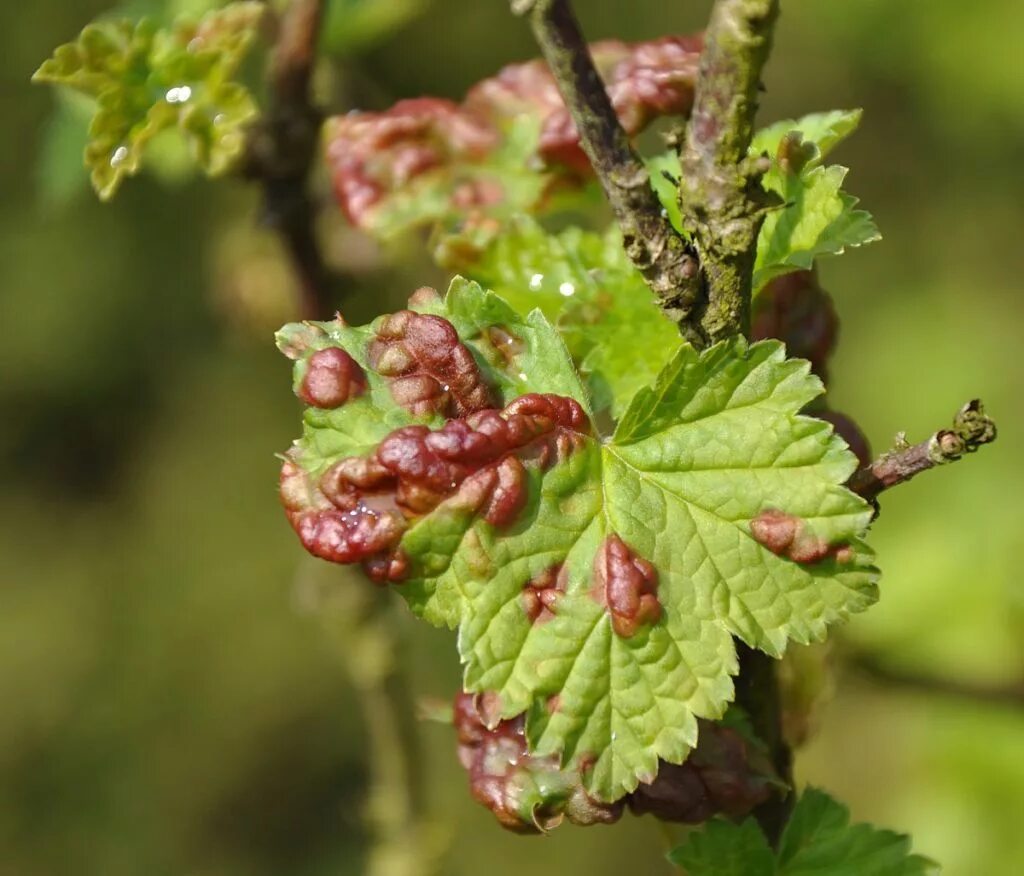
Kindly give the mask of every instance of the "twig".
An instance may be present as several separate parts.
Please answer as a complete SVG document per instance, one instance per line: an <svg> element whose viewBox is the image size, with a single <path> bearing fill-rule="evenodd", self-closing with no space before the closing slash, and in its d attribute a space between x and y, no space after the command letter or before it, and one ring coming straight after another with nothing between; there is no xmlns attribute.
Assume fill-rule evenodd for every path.
<svg viewBox="0 0 1024 876"><path fill-rule="evenodd" d="M845 652L844 660L850 667L867 678L880 684L924 693L970 700L992 705L1024 707L1024 680L1003 684L986 684L916 672L895 668L871 653L861 650Z"/></svg>
<svg viewBox="0 0 1024 876"><path fill-rule="evenodd" d="M866 499L873 500L883 491L904 482L929 469L959 460L963 455L974 452L982 446L995 440L997 433L996 425L985 413L981 401L976 399L963 406L954 418L952 430L939 430L925 441L915 445L908 445L902 436L898 437L896 448L884 454L870 465L856 472L849 480L848 487Z"/></svg>
<svg viewBox="0 0 1024 876"><path fill-rule="evenodd" d="M292 0L278 21L278 33L268 67L268 110L250 131L245 175L261 182L264 194L262 221L280 235L299 281L302 298L301 310L304 318L326 318L331 311L328 276L315 234L315 210L308 191L307 183L316 152L322 116L312 100L311 81L319 33L324 11L324 0Z"/></svg>
<svg viewBox="0 0 1024 876"><path fill-rule="evenodd" d="M778 14L779 0L717 0L705 37L693 111L681 149L680 203L684 226L695 241L707 289L705 307L698 315L700 331L712 341L749 331L752 276L758 235L767 209L778 202L763 189L760 181L765 168L761 160L748 158L763 67L769 54L774 23Z"/></svg>
<svg viewBox="0 0 1024 876"><path fill-rule="evenodd" d="M693 332L691 316L700 303L701 287L697 262L686 243L669 222L650 184L648 171L634 150L616 114L592 59L569 0L512 0L513 12L527 15L537 42L578 130L581 145L595 171L622 232L626 251L656 296L664 312L677 323L686 338L698 344L705 338Z"/></svg>

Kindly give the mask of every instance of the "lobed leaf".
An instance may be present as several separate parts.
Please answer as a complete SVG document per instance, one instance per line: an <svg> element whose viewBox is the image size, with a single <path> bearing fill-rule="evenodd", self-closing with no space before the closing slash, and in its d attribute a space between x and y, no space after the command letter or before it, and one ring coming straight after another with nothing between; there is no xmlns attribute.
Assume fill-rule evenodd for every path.
<svg viewBox="0 0 1024 876"><path fill-rule="evenodd" d="M684 345L651 385L637 393L610 441L599 439L568 354L539 310L523 320L497 296L457 279L444 300L417 292L411 310L356 329L336 322L286 327L279 340L296 362L296 389L313 406L306 414L306 433L287 456L281 491L290 518L308 550L338 562L362 561L376 579L394 581L414 612L435 624L457 627L467 691L489 694L494 722L524 714L531 752L578 769L593 797L610 803L655 777L660 761L680 764L697 742L698 718L720 719L733 694L736 654L732 635L777 657L788 642L822 639L827 625L873 602L876 576L870 552L859 538L872 516L869 506L842 486L857 462L828 424L797 413L823 389L804 361L787 360L779 342L725 342L701 354Z"/></svg>
<svg viewBox="0 0 1024 876"><path fill-rule="evenodd" d="M692 834L685 843L670 854L670 860L684 868L689 876L819 876L927 876L938 872L937 864L919 855L911 854L909 837L865 824L849 824L849 810L820 790L807 788L801 796L784 831L777 853L773 852L752 818L739 825L719 820L709 822L701 832Z"/></svg>
<svg viewBox="0 0 1024 876"><path fill-rule="evenodd" d="M858 200L841 189L848 170L840 165L824 166L821 162L832 149L856 129L862 116L860 110L813 114L796 121L779 122L759 132L752 143L751 154L767 154L773 158L772 166L763 179L763 186L781 196L785 206L768 214L760 232L754 276L754 288L759 289L772 278L793 270L809 269L820 255L841 255L849 247L856 247L879 240L881 236L870 214L856 207Z"/></svg>
<svg viewBox="0 0 1024 876"><path fill-rule="evenodd" d="M880 240L880 234L870 214L857 207L858 200L841 189L848 170L840 165L825 166L821 162L837 145L855 130L861 120L861 110L814 113L798 120L785 120L773 124L755 134L750 149L750 155L768 155L773 163L761 181L765 188L778 194L783 199L783 206L767 214L758 241L753 284L756 293L775 277L794 271L810 269L820 256L842 254L847 249ZM681 171L678 156L672 151L647 160L655 191L677 229L683 231L678 202L678 188L665 175L676 179Z"/></svg>
<svg viewBox="0 0 1024 876"><path fill-rule="evenodd" d="M111 198L124 178L140 171L145 150L161 132L176 128L183 135L196 162L210 175L219 175L231 169L241 157L244 146L243 128L256 116L256 105L246 88L233 79L253 39L263 13L262 3L237 1L202 17L196 24L184 18L165 30L144 19L136 25L126 20L87 25L76 41L62 46L38 70L32 80L70 87L96 100L84 156L95 189L103 200Z"/></svg>

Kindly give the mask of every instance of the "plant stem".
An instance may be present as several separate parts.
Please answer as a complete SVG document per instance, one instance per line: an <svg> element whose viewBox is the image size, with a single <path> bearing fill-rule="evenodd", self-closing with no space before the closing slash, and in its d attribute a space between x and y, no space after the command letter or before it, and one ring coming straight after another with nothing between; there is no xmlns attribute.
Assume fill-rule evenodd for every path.
<svg viewBox="0 0 1024 876"><path fill-rule="evenodd" d="M319 33L324 13L325 0L292 0L278 21L278 34L268 66L268 108L264 116L250 129L245 175L261 182L263 189L262 222L279 233L300 284L302 316L307 319L326 318L331 312L328 272L323 261L315 230L315 209L308 190L308 178L315 158L322 116L312 100L311 83Z"/></svg>
<svg viewBox="0 0 1024 876"><path fill-rule="evenodd" d="M757 240L766 210L777 202L761 186L762 161L748 158L763 68L769 54L774 24L779 11L779 0L717 0L705 37L693 111L680 152L682 174L679 194L683 223L696 245L706 285L704 310L696 315L700 331L712 342L749 330L751 287Z"/></svg>
<svg viewBox="0 0 1024 876"><path fill-rule="evenodd" d="M901 439L897 447L881 456L870 465L856 472L847 483L848 488L872 502L884 490L902 483L929 469L959 460L963 455L974 452L982 446L995 440L997 433L995 423L985 414L981 400L972 400L963 406L954 418L952 429L938 431L921 443L909 446Z"/></svg>
<svg viewBox="0 0 1024 876"><path fill-rule="evenodd" d="M684 337L697 343L704 339L692 331L691 315L700 304L701 288L697 263L684 239L673 228L651 186L648 170L633 148L615 112L590 53L569 0L538 0L515 2L511 6L518 13L527 15L537 42L576 125L582 147L594 169L623 234L624 248L655 294L661 307L680 327Z"/></svg>

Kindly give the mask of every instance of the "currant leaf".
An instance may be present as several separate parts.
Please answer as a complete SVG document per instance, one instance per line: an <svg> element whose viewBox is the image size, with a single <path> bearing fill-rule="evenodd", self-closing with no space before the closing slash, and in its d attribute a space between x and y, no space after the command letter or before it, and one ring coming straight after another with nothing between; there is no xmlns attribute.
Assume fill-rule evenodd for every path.
<svg viewBox="0 0 1024 876"><path fill-rule="evenodd" d="M821 161L839 143L853 132L860 122L861 111L855 110L812 114L799 120L779 122L759 132L751 143L751 154L766 154L772 157L772 166L763 179L763 187L780 195L785 206L768 214L759 236L754 278L754 289L759 289L772 278L793 270L809 269L820 255L841 255L846 249L878 241L881 236L870 214L857 207L858 199L841 190L848 169L838 165L824 166Z"/></svg>
<svg viewBox="0 0 1024 876"><path fill-rule="evenodd" d="M729 341L700 354L684 345L651 386L637 393L610 441L599 439L569 357L539 310L522 321L501 298L458 280L444 299L419 292L409 309L357 330L337 323L289 327L279 340L296 360L296 392L312 404L305 436L289 453L282 479L282 497L294 527L309 551L336 562L362 562L373 578L394 581L414 612L439 625L458 626L466 691L489 694L494 722L524 714L532 754L556 757L581 773L588 794L610 803L655 777L660 762L681 763L697 742L699 718L720 719L733 694L736 654L732 635L777 657L789 641L822 639L827 625L869 605L876 592L872 555L858 537L870 521L871 508L842 486L857 462L827 424L797 413L823 389L804 361L786 360L781 343Z"/></svg>
<svg viewBox="0 0 1024 876"><path fill-rule="evenodd" d="M863 111L859 109L852 110L836 110L806 115L800 119L781 120L762 129L755 134L750 149L752 154L774 154L783 138L792 131L799 131L804 142L813 144L816 148L816 153L811 161L819 163L838 145L857 130L862 119Z"/></svg>
<svg viewBox="0 0 1024 876"><path fill-rule="evenodd" d="M720 820L709 822L702 831L692 834L685 843L668 855L671 861L684 868L689 876L838 876L928 876L939 872L938 865L923 856L912 854L909 837L865 824L849 824L849 811L822 791L808 787L802 794L783 833L777 854L773 852L752 818L738 825Z"/></svg>
<svg viewBox="0 0 1024 876"><path fill-rule="evenodd" d="M254 38L264 11L262 3L236 2L204 15L197 23L183 17L164 30L147 20L102 22L85 27L76 41L60 46L35 74L32 80L68 87L96 100L84 157L95 190L103 201L112 197L125 177L136 174L142 166L144 152L161 133L175 127L185 139L195 161L211 177L225 173L239 162L244 148L243 127L256 116L256 104L246 88L233 79Z"/></svg>
<svg viewBox="0 0 1024 876"><path fill-rule="evenodd" d="M781 196L783 206L767 214L759 236L753 282L755 293L773 278L792 271L809 269L820 256L842 254L848 248L858 247L879 240L881 236L870 214L857 208L858 200L841 189L849 170L839 165L824 166L821 160L855 130L861 120L861 110L813 113L801 119L780 121L758 132L749 148L752 156L767 155L772 161L762 180L763 187ZM678 155L674 151L647 159L653 187L676 230L683 231L678 201L678 187L668 178L678 178L681 171Z"/></svg>
<svg viewBox="0 0 1024 876"><path fill-rule="evenodd" d="M603 235L572 227L558 234L548 233L535 219L521 215L512 218L499 235L478 246L464 235L446 237L439 248L442 263L475 279L495 291L521 312L538 307L557 327L587 383L596 411L609 410L614 417L620 415L637 390L653 381L669 357L682 344L677 329L654 304L648 287L623 250L620 232L612 227ZM629 326L629 342L623 343L622 326Z"/></svg>

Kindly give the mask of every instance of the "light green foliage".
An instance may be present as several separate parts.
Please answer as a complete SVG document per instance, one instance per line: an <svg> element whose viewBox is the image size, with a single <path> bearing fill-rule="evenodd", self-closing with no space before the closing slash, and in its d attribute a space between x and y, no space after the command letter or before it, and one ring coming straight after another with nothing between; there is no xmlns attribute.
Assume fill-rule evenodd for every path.
<svg viewBox="0 0 1024 876"><path fill-rule="evenodd" d="M495 527L464 508L457 493L411 524L400 544L413 572L398 588L415 612L435 624L457 627L467 690L494 692L503 718L527 712L527 736L538 755L556 754L583 771L589 791L603 800L616 800L656 773L658 758L680 763L697 741L697 717L720 718L733 696L732 676L737 671L734 635L774 656L782 653L788 640L803 642L823 638L827 625L869 605L876 596L872 554L859 539L872 514L866 503L842 487L857 461L826 423L797 413L823 389L804 361L786 360L781 343L735 340L699 353L683 345L650 386L636 393L611 440L574 433L572 447L541 465L535 456L523 456L528 481L525 507L513 523ZM574 367L539 310L522 321L500 298L457 280L445 301L429 308L451 320L505 401L528 390L582 396ZM307 433L297 446L297 462L316 473L345 455L362 454L400 419L384 386L366 363L367 330L324 324L284 329L281 346L299 357L295 379L302 380L307 352L330 343L342 346L367 370L371 392L335 411L307 413ZM651 564L660 613L628 632L616 631L598 557L610 536L621 538L634 558ZM805 537L824 547L819 556L801 563L773 551L755 537L752 521L771 508L793 516ZM562 591L553 616L535 624L524 609L523 588L556 567ZM487 326L499 326L524 340L524 350L510 373L500 367L484 341Z"/></svg>
<svg viewBox="0 0 1024 876"><path fill-rule="evenodd" d="M869 213L856 207L858 200L841 189L848 168L821 163L831 150L854 131L860 122L861 110L813 113L800 119L778 121L757 133L750 148L750 155L768 155L772 165L763 178L765 188L779 195L784 205L768 213L759 235L753 285L756 292L774 277L795 270L810 268L819 256L841 254L847 249L880 240L880 235ZM650 158L647 163L655 190L677 229L681 228L676 188L664 175L677 178L680 172L678 156L673 152Z"/></svg>
<svg viewBox="0 0 1024 876"><path fill-rule="evenodd" d="M822 791L808 788L801 796L784 831L777 854L773 852L752 818L739 825L716 819L670 854L670 860L684 868L689 876L927 876L938 872L938 867L931 860L910 853L910 837L864 824L849 824L849 811Z"/></svg>
<svg viewBox="0 0 1024 876"><path fill-rule="evenodd" d="M772 166L763 179L764 186L780 195L785 206L768 214L760 232L753 288L758 289L773 277L792 270L810 268L818 256L842 254L847 247L855 247L881 239L869 212L855 208L858 200L841 189L848 170L840 165L823 165L822 161L833 148L855 130L862 114L856 110L812 114L799 120L778 122L757 134L751 146L751 154L766 154L772 158ZM795 160L786 157L785 144L798 154Z"/></svg>
<svg viewBox="0 0 1024 876"><path fill-rule="evenodd" d="M210 175L220 175L233 167L244 150L243 127L256 116L256 106L246 87L233 79L256 33L264 9L258 2L238 2L208 14L195 23L183 18L164 30L145 19L137 24L124 20L88 25L74 42L60 46L35 74L33 80L69 87L96 100L84 156L95 189L103 200L111 198L124 178L139 172L145 150L160 133L175 127L182 134L195 161Z"/></svg>
<svg viewBox="0 0 1024 876"><path fill-rule="evenodd" d="M615 227L603 235L573 227L553 235L528 216L515 216L500 234L486 241L482 248L451 237L438 248L445 265L470 275L495 291L522 313L536 307L554 322L586 381L595 409L620 415L637 390L651 382L681 342L675 326L657 308L648 287L623 250L621 236Z"/></svg>

